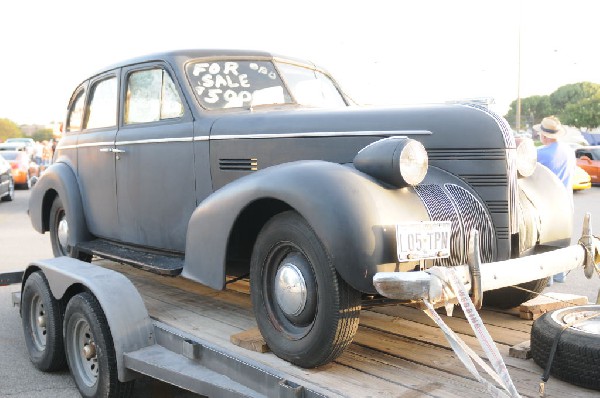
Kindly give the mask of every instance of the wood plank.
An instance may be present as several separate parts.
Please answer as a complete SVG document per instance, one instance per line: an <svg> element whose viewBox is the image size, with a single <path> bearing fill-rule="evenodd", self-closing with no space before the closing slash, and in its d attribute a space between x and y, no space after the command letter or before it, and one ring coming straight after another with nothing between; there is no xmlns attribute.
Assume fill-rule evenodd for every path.
<svg viewBox="0 0 600 398"><path fill-rule="evenodd" d="M399 382L408 388L414 390L414 394L409 394L405 396L424 396L456 398L480 397L486 395L486 390L484 386L476 381L438 371L429 367L425 366L399 358L355 344L353 344L335 361L351 367L355 367L385 380Z"/></svg>
<svg viewBox="0 0 600 398"><path fill-rule="evenodd" d="M508 345L515 345L529 338L530 332L530 325L526 331L514 329L516 328L521 329L520 320L516 317L512 317L505 319L504 326L498 326L487 322L489 312L483 311L480 314L488 331L495 342ZM425 325L437 327L434 321L429 318L422 310L402 305L398 305L371 309L374 312L408 320ZM455 332L471 336L475 336L474 332L464 317L462 312L455 308L453 316L451 317L446 316L444 312L440 314L442 318Z"/></svg>
<svg viewBox="0 0 600 398"><path fill-rule="evenodd" d="M269 348L261 334L258 328L256 327L230 336L231 343L246 349L262 353L269 351Z"/></svg>

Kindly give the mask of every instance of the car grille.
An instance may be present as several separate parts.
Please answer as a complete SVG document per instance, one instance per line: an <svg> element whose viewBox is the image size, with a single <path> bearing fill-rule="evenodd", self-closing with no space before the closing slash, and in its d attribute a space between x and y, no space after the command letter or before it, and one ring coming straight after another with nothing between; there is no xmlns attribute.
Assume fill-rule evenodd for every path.
<svg viewBox="0 0 600 398"><path fill-rule="evenodd" d="M493 224L485 208L475 196L465 189L453 184L444 185L424 185L416 186L415 189L425 205L431 220L436 221L451 221L451 254L449 258L434 261L436 265L453 266L467 263L467 252L469 236L472 229L479 230L480 257L483 262L491 262L495 257L495 241Z"/></svg>

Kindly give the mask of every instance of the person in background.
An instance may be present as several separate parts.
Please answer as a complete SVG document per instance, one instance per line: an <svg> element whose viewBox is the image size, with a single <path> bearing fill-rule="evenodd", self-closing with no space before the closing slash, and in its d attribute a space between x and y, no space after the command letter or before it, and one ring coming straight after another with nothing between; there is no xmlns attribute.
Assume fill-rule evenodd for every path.
<svg viewBox="0 0 600 398"><path fill-rule="evenodd" d="M42 165L42 163L43 151L44 147L42 143L38 141L36 141L34 145L34 150L33 159L36 164L40 166Z"/></svg>
<svg viewBox="0 0 600 398"><path fill-rule="evenodd" d="M576 164L574 152L569 145L558 140L565 134L565 130L561 124L560 120L554 116L549 116L544 118L540 124L534 126L534 130L538 132L542 143L544 146L538 149L538 162L550 169L558 177L565 187L572 199L572 180ZM548 286L552 285L553 281L561 283L565 283L566 274L563 272L555 275L548 283Z"/></svg>

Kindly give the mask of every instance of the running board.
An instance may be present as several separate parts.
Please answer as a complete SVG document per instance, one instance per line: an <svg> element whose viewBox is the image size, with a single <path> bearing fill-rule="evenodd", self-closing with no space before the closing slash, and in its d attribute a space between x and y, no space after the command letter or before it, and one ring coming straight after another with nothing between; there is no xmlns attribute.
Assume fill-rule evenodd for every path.
<svg viewBox="0 0 600 398"><path fill-rule="evenodd" d="M322 398L324 394L294 383L286 379L274 369L265 366L248 358L244 359L220 347L215 347L195 337L181 332L161 322L154 320L156 343L141 349L124 354L124 363L126 368L201 395L213 397L239 397Z"/></svg>
<svg viewBox="0 0 600 398"><path fill-rule="evenodd" d="M183 268L184 257L180 256L158 253L135 247L127 246L113 242L101 239L78 243L76 247L78 251L126 264L154 273L162 275L175 276L179 275Z"/></svg>

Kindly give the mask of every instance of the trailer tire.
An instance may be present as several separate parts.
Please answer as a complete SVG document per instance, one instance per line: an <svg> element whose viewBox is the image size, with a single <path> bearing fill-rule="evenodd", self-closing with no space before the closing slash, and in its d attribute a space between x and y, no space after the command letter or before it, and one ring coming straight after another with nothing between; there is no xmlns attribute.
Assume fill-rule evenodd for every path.
<svg viewBox="0 0 600 398"><path fill-rule="evenodd" d="M118 379L116 357L111 332L103 310L95 297L89 291L73 296L67 305L64 322L65 349L67 360L71 373L80 392L83 397L127 397L131 395L134 382L120 382Z"/></svg>
<svg viewBox="0 0 600 398"><path fill-rule="evenodd" d="M527 290L523 290L510 286L485 292L483 298L483 305L503 309L508 309L516 307L525 302L537 297L544 289L547 285L549 278L543 278L541 279L535 280L523 283L516 286Z"/></svg>
<svg viewBox="0 0 600 398"><path fill-rule="evenodd" d="M69 226L67 222L67 214L61 198L57 196L54 200L50 209L49 220L50 239L54 257L69 256L85 262L91 262L92 258L92 255L88 253L80 252L67 244Z"/></svg>
<svg viewBox="0 0 600 398"><path fill-rule="evenodd" d="M561 335L552 364L550 373L554 376L570 383L586 388L600 390L600 316L565 329ZM568 324L579 317L589 315L600 314L600 305L588 305L563 308L545 314L533 322L531 336L531 350L534 361L541 367L545 369L553 345L558 333Z"/></svg>
<svg viewBox="0 0 600 398"><path fill-rule="evenodd" d="M258 326L270 349L278 356L301 367L310 368L325 364L338 357L351 342L358 327L361 297L360 293L348 285L338 274L321 242L307 222L297 212L289 211L275 216L265 224L256 241L251 260L250 280L252 303Z"/></svg>
<svg viewBox="0 0 600 398"><path fill-rule="evenodd" d="M25 341L30 360L39 370L46 372L61 370L66 368L66 360L64 350L62 330L62 318L64 311L64 305L62 301L54 299L44 274L39 270L30 274L24 285L21 302L21 315Z"/></svg>

